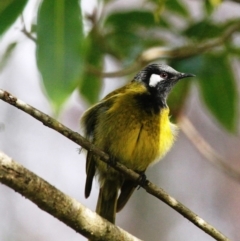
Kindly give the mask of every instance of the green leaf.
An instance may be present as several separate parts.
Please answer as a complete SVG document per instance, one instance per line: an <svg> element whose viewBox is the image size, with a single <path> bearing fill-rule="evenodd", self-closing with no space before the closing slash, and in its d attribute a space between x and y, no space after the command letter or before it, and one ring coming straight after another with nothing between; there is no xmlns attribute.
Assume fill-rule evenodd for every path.
<svg viewBox="0 0 240 241"><path fill-rule="evenodd" d="M184 30L183 34L192 39L200 41L218 37L218 36L222 35L224 29L222 26L214 24L206 20L202 20L204 21L199 21L201 22L194 23L185 30Z"/></svg>
<svg viewBox="0 0 240 241"><path fill-rule="evenodd" d="M236 130L237 94L237 90L236 85L231 67L228 59L225 54L212 55L208 54L204 56L204 60L201 71L198 75L199 79L198 83L202 94L203 99L209 109L212 113L217 119L227 130L232 132Z"/></svg>
<svg viewBox="0 0 240 241"><path fill-rule="evenodd" d="M28 0L3 0L1 1L0 2L0 35L1 35L12 25L22 12Z"/></svg>
<svg viewBox="0 0 240 241"><path fill-rule="evenodd" d="M191 78L187 78L182 80L173 87L175 88L171 92L168 99L168 104L170 108L173 118L177 118L179 114L181 114L182 109L183 109L185 102L185 101L188 96L191 85L197 77L193 77ZM171 61L170 65L175 69L180 72L186 73L190 73L198 76L198 74L202 66L202 57L200 56L196 56L190 58L178 60L176 59Z"/></svg>
<svg viewBox="0 0 240 241"><path fill-rule="evenodd" d="M82 83L80 86L79 91L82 96L91 104L92 104L96 103L99 99L99 94L102 87L102 78L99 76L95 76L97 75L87 72L86 72L82 78ZM98 68L97 68L100 72L102 70L101 66ZM95 66L97 67L98 64L101 65L98 63L96 63Z"/></svg>
<svg viewBox="0 0 240 241"><path fill-rule="evenodd" d="M212 14L217 7L222 3L222 0L204 0L204 8L205 10L208 15Z"/></svg>
<svg viewBox="0 0 240 241"><path fill-rule="evenodd" d="M160 36L153 33L157 32L155 28L161 29L162 28L170 28L167 22L162 18L159 21L155 20L154 16L152 12L148 11L132 10L134 11L116 12L109 15L106 19L104 25L106 32L105 37L105 46L106 44L105 52L112 55L123 63L123 65L127 65L136 59L142 51L148 47L158 46L163 43Z"/></svg>
<svg viewBox="0 0 240 241"><path fill-rule="evenodd" d="M176 59L171 61L171 66L177 70L177 71L185 73L190 73L196 75L197 78L198 76L201 71L203 67L203 64L204 60L202 56L203 55L199 55L193 57L181 59Z"/></svg>
<svg viewBox="0 0 240 241"><path fill-rule="evenodd" d="M117 12L110 14L105 21L105 26L114 29L127 30L131 29L135 31L137 27L138 28L146 28L159 27L168 28L169 26L167 22L162 19L159 20L161 21L155 21L155 19L153 13L149 11L142 11L132 10L134 11Z"/></svg>
<svg viewBox="0 0 240 241"><path fill-rule="evenodd" d="M204 8L205 12L209 15L214 11L214 7L209 0L204 0Z"/></svg>
<svg viewBox="0 0 240 241"><path fill-rule="evenodd" d="M165 5L167 9L183 17L188 17L189 15L189 13L187 9L184 4L181 3L183 2L176 0L166 0Z"/></svg>
<svg viewBox="0 0 240 241"><path fill-rule="evenodd" d="M139 41L139 38L137 34L133 32L127 31L115 31L105 36L108 44L110 48L114 51L115 57L123 61L124 58L133 59L137 57L141 51L142 49L141 44L142 46L142 41Z"/></svg>
<svg viewBox="0 0 240 241"><path fill-rule="evenodd" d="M5 66L11 56L11 55L17 44L16 42L12 42L14 43L10 43L7 47L3 55L2 54L2 58L0 60L0 73L2 70Z"/></svg>
<svg viewBox="0 0 240 241"><path fill-rule="evenodd" d="M239 59L240 57L240 47L232 45L228 45L227 47L226 45L226 51L227 49L228 53Z"/></svg>
<svg viewBox="0 0 240 241"><path fill-rule="evenodd" d="M188 97L189 92L192 80L190 79L183 79L183 80L176 84L176 86L174 86L174 88L171 92L168 99L168 104L170 108L171 112L170 114L174 119L178 119L177 118L181 112L184 106L186 98Z"/></svg>
<svg viewBox="0 0 240 241"><path fill-rule="evenodd" d="M37 26L37 61L38 67L42 75L44 86L55 110L58 111L63 103L77 86L80 74L82 70L82 58L84 54L84 48L83 43L84 41L81 11L78 0L44 0L41 5L38 13Z"/></svg>
<svg viewBox="0 0 240 241"><path fill-rule="evenodd" d="M82 75L80 80L79 91L82 96L91 104L95 103L99 98L99 93L101 89L102 85L102 80L101 76L96 74L96 73L91 72L91 69L89 72L89 65L100 72L103 70L103 54L97 40L98 39L93 30L89 35L87 38L86 55L86 61L84 70L83 75Z"/></svg>
<svg viewBox="0 0 240 241"><path fill-rule="evenodd" d="M109 33L105 36L106 42L108 49L111 49L111 52L106 52L110 54L111 54L122 62L124 66L126 66L132 63L141 54L143 50L149 47L160 46L158 45L163 45L163 41L161 39L153 37L149 39L149 35L144 32L140 33L132 31L117 30L114 32Z"/></svg>
<svg viewBox="0 0 240 241"><path fill-rule="evenodd" d="M160 0L162 1L156 0L149 0L147 1L151 2L154 6L153 10L154 14L159 16L164 10L164 8L169 11L181 16L186 17L190 16L189 15L188 9L185 6L181 1L177 0ZM156 15L155 17L157 19L158 19Z"/></svg>

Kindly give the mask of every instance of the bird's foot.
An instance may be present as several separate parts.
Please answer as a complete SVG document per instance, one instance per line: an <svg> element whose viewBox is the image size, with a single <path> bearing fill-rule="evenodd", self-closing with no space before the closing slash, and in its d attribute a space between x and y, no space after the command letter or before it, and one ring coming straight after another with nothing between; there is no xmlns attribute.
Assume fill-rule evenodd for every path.
<svg viewBox="0 0 240 241"><path fill-rule="evenodd" d="M110 168L108 167L115 166L116 166L116 162L117 162L116 158L113 156L109 155L109 158L107 166L108 170Z"/></svg>
<svg viewBox="0 0 240 241"><path fill-rule="evenodd" d="M147 178L145 174L146 173L140 173L139 176L140 174L138 182L139 184L137 190L139 190L141 186L144 186L147 182Z"/></svg>

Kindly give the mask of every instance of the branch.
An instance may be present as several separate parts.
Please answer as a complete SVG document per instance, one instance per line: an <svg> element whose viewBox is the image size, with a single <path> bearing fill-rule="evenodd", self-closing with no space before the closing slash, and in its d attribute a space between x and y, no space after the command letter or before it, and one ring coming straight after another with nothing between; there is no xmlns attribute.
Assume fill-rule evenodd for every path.
<svg viewBox="0 0 240 241"><path fill-rule="evenodd" d="M229 26L222 35L218 38L201 43L196 46L196 44L192 44L185 46L175 48L157 47L150 48L142 53L133 63L133 64L121 70L116 71L112 72L102 72L98 69L91 65L87 66L88 72L104 78L109 78L122 77L136 72L143 67L153 61L165 58L172 58L179 59L191 57L200 54L204 53L216 47L220 46L236 32L240 29L240 21L237 23L235 23ZM31 40L36 43L37 39L27 30L23 18L22 19L23 27L21 31ZM240 3L240 0L232 0L232 1Z"/></svg>
<svg viewBox="0 0 240 241"><path fill-rule="evenodd" d="M23 16L21 16L21 20L23 25L23 27L21 31L21 32L25 34L25 36L29 38L30 39L35 43L37 42L37 39L28 31L27 31L25 23Z"/></svg>
<svg viewBox="0 0 240 241"><path fill-rule="evenodd" d="M219 231L205 221L194 213L189 209L172 197L167 194L163 189L159 188L148 180L144 183L141 182L140 175L117 162L114 166L112 162L108 162L109 158L107 154L100 150L76 132L71 131L71 130L52 118L42 112L27 104L13 96L9 93L0 89L0 99L20 109L29 114L40 121L45 125L57 131L84 148L88 150L101 157L101 160L107 163L119 171L123 173L127 177L137 182L141 186L149 193L161 200L181 214L186 218L215 239L221 241L231 241Z"/></svg>
<svg viewBox="0 0 240 241"><path fill-rule="evenodd" d="M17 163L0 151L0 182L8 186L24 196L36 204L40 208L58 219L79 233L89 238L99 241L111 241L113 240L120 241L124 240L129 241L140 241L140 240L118 227L112 224L84 206L76 200L66 195L54 187L44 180Z"/></svg>
<svg viewBox="0 0 240 241"><path fill-rule="evenodd" d="M220 46L233 35L233 34L240 29L240 21L233 24L228 27L222 35L218 38L201 43L199 45L193 44L176 48L156 47L151 48L143 52L136 60L132 65L121 70L115 72L111 72L103 73L93 67L89 68L89 72L90 72L102 77L120 77L131 74L137 71L149 63L159 59L173 58L178 59L186 58L190 57L207 52L213 48Z"/></svg>
<svg viewBox="0 0 240 241"><path fill-rule="evenodd" d="M195 128L191 122L188 118L182 115L179 118L179 124L181 129L187 137L193 144L196 148L207 160L221 171L235 180L240 183L240 173L235 170L227 164L226 163L221 156L217 154L215 150L209 145Z"/></svg>

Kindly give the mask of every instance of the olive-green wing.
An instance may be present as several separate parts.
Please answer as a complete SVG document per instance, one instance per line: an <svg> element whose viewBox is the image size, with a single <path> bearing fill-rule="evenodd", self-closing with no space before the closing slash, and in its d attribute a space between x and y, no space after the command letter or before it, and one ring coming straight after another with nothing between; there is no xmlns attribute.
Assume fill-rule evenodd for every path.
<svg viewBox="0 0 240 241"><path fill-rule="evenodd" d="M108 110L111 107L114 100L114 96L111 96L113 97L104 100L95 105L86 111L83 115L81 119L81 124L84 131L84 134L86 138L94 144L95 132L96 124L97 126L98 117ZM93 179L95 175L96 170L95 157L93 153L89 151L87 152L86 165L86 174L87 174L85 186L85 195L86 199L90 195L92 186Z"/></svg>

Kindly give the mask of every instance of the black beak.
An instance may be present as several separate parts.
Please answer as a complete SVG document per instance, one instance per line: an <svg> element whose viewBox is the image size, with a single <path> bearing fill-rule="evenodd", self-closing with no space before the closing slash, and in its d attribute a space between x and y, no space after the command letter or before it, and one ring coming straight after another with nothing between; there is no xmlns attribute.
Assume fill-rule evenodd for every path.
<svg viewBox="0 0 240 241"><path fill-rule="evenodd" d="M194 77L197 75L185 73L180 73L179 75L179 79L181 79L189 77Z"/></svg>

